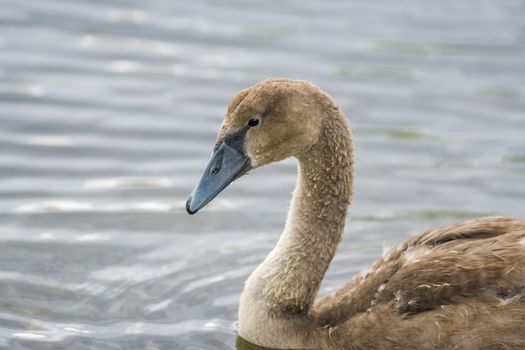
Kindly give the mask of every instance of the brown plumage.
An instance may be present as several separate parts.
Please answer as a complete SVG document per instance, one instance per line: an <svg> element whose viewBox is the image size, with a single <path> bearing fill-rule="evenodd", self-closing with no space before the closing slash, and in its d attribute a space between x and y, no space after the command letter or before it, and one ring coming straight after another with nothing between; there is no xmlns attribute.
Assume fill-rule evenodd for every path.
<svg viewBox="0 0 525 350"><path fill-rule="evenodd" d="M525 349L525 244L525 222L505 217L487 217L428 231L412 238L393 249L384 257L376 262L366 275L357 277L334 294L318 300L311 311L317 322L317 327L324 327L328 334L323 340L325 348L352 349Z"/></svg>
<svg viewBox="0 0 525 350"><path fill-rule="evenodd" d="M237 134L251 117L260 120L258 127L248 128L243 139L242 150L254 168L292 156L298 159L299 167L298 181L284 231L275 248L249 278L241 297L239 312L239 335L253 344L276 349L525 349L525 221L502 217L488 217L451 225L415 236L395 247L373 264L367 273L355 277L337 292L315 300L322 279L334 255L344 230L345 219L352 192L353 165L351 133L346 118L331 98L316 87L306 82L273 78L241 91L231 101L216 144L227 142L229 135Z"/></svg>

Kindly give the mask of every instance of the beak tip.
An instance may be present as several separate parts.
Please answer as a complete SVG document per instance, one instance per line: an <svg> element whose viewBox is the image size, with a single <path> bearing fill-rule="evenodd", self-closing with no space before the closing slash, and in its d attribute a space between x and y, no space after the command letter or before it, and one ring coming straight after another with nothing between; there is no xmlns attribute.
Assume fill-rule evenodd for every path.
<svg viewBox="0 0 525 350"><path fill-rule="evenodd" d="M197 213L198 209L193 210L191 204L192 200L192 196L190 196L186 202L186 210L188 214L192 215L196 213Z"/></svg>

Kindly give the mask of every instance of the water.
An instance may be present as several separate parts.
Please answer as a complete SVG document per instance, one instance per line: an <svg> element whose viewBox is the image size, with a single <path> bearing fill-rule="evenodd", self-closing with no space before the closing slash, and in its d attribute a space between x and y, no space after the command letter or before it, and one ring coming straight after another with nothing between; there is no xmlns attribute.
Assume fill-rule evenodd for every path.
<svg viewBox="0 0 525 350"><path fill-rule="evenodd" d="M295 177L294 160L259 169L236 183L196 216L187 216L182 206L206 165L217 130L230 97L238 90L273 75L311 80L332 95L345 110L354 129L357 157L356 194L345 238L323 286L323 292L336 288L380 254L384 244L392 244L428 227L487 214L523 215L525 156L525 4L522 0L478 1L298 1L143 1L1 0L0 23L0 349L234 349L237 302L244 280L272 247L281 231Z"/></svg>

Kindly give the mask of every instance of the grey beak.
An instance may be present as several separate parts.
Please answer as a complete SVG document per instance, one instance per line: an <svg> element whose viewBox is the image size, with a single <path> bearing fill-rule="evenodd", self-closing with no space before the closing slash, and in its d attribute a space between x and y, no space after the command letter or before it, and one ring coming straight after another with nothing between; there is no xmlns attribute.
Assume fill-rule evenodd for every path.
<svg viewBox="0 0 525 350"><path fill-rule="evenodd" d="M186 203L186 209L189 214L194 214L213 199L225 188L233 181L247 172L250 168L250 161L243 153L223 142L213 154L203 174L201 179L189 197Z"/></svg>

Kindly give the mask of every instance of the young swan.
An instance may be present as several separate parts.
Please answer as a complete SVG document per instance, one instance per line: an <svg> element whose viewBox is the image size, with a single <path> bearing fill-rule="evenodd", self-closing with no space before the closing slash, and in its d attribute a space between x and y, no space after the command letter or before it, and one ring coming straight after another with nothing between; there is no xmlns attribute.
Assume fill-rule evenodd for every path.
<svg viewBox="0 0 525 350"><path fill-rule="evenodd" d="M315 301L319 287L343 234L345 218L352 193L353 167L351 134L345 116L330 97L308 82L283 79L269 79L239 92L232 100L221 128L210 163L187 203L187 211L193 215L230 183L250 169L293 156L299 161L298 180L284 230L276 246L249 278L241 295L239 311L239 334L245 340L263 347L278 349L508 349L525 348L525 222L505 217L488 217L427 231L404 242L374 263L368 273L355 277L339 291Z"/></svg>

